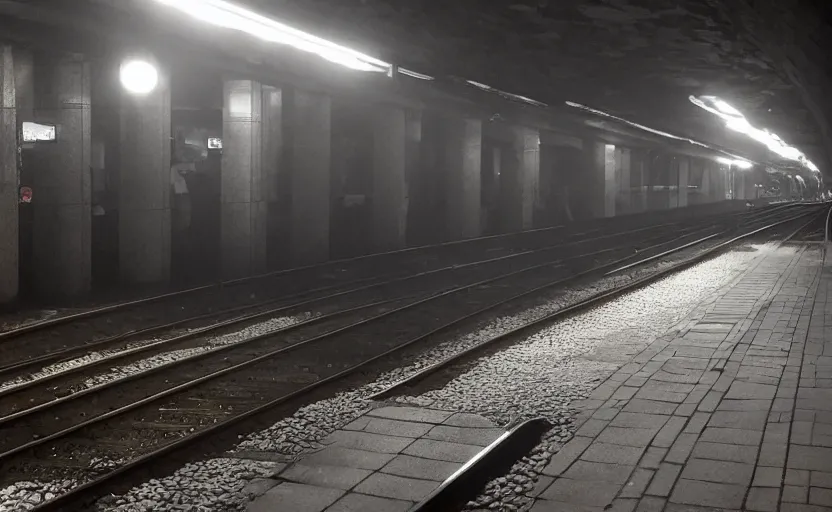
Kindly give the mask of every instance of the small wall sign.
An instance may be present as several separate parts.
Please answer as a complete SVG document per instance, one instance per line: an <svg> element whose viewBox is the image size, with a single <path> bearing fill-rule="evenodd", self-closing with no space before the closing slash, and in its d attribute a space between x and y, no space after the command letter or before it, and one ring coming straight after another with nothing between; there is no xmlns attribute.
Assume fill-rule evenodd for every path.
<svg viewBox="0 0 832 512"><path fill-rule="evenodd" d="M21 203L31 203L33 196L33 191L31 187L25 186L21 186L19 192L19 199Z"/></svg>
<svg viewBox="0 0 832 512"><path fill-rule="evenodd" d="M22 123L23 138L23 142L51 142L56 140L56 129L55 125L37 123L26 121Z"/></svg>

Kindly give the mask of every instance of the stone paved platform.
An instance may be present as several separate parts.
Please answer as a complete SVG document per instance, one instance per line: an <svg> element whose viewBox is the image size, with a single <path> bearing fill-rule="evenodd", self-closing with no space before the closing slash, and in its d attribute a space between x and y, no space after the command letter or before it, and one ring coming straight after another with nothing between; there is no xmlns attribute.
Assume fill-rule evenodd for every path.
<svg viewBox="0 0 832 512"><path fill-rule="evenodd" d="M369 412L321 442L327 447L285 468L272 479L259 480L253 484L262 495L249 504L248 512L320 512L325 510L331 512L398 512L407 510L430 493L465 463L504 433L485 418L476 415L410 407L382 407Z"/></svg>
<svg viewBox="0 0 832 512"><path fill-rule="evenodd" d="M575 437L555 456L545 470L543 490L534 504L533 511L691 512L700 511L818 512L832 510L832 303L828 302L832 288L832 267L822 265L820 249L784 247L767 256L728 287L717 292L682 323L677 331L652 343L595 390L583 404L582 423Z"/></svg>

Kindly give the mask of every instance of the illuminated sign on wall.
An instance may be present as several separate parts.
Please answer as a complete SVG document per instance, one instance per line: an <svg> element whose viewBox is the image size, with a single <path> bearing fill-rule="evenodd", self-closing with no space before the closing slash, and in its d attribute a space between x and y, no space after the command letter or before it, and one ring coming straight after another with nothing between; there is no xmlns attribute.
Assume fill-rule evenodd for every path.
<svg viewBox="0 0 832 512"><path fill-rule="evenodd" d="M222 149L222 139L220 138L208 138L208 149Z"/></svg>
<svg viewBox="0 0 832 512"><path fill-rule="evenodd" d="M56 129L55 125L50 125L31 122L23 122L23 142L41 142L56 141Z"/></svg>

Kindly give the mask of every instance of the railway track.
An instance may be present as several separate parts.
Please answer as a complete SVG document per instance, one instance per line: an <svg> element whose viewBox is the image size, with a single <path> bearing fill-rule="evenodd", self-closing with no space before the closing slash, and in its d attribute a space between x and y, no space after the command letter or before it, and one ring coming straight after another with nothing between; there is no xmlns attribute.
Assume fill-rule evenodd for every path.
<svg viewBox="0 0 832 512"><path fill-rule="evenodd" d="M702 226L681 231L652 236L600 252L606 257L590 260L588 252L532 264L531 260L502 274L486 276L473 274L467 283L420 296L416 293L358 305L333 315L332 322L309 322L306 326L314 325L312 332L276 341L274 331L253 337L243 344L198 357L199 365L179 365L175 374L167 371L165 383L149 372L132 377L116 386L111 385L26 409L0 419L6 439L0 446L0 460L7 475L53 476L64 471L83 472L94 461L108 460L120 467L99 481L44 506L55 509L125 471L177 447L181 442L211 434L215 430L343 377L474 316L483 314L496 307L586 274L613 271L634 260L647 261L669 253L668 245L676 245L677 250L689 250L727 236L725 231L707 234ZM85 399L87 419L72 418L74 400ZM767 221L779 212L747 216L744 224ZM143 398L124 390L127 383L134 389L153 393ZM793 222L807 213L799 208L783 222ZM26 432L34 427L37 437L25 443ZM633 243L644 248L635 258L632 252ZM403 328L402 313L410 315Z"/></svg>
<svg viewBox="0 0 832 512"><path fill-rule="evenodd" d="M313 308L315 316L326 317L339 309L348 309L358 304L371 303L378 294L391 287L407 285L419 279L428 283L454 272L491 265L522 264L524 259L535 259L556 252L568 252L595 242L625 238L649 230L641 228L625 232L582 239L572 242L568 241L528 251L523 251L472 262L452 265L360 284L352 287L336 287L318 295L302 294L295 298L299 301L293 303L287 298L280 300L268 300L254 305L235 307L209 314L200 314L176 322L153 325L139 330L130 330L100 339L94 338L72 346L33 355L33 348L29 348L23 356L0 365L0 375L7 383L0 383L0 397L88 368L114 363L129 358L138 359L154 352L158 353L187 343L192 340L236 327L240 328L263 319L282 315L290 320L306 314L303 308ZM694 227L679 231L681 237L686 232L708 231L713 226L700 228ZM215 320L207 325L197 325L196 321ZM657 229L676 229L676 225L671 224ZM25 340L27 344L42 348L37 343ZM648 242L660 236L644 240ZM340 300L338 306L332 303Z"/></svg>
<svg viewBox="0 0 832 512"><path fill-rule="evenodd" d="M825 230L827 226L827 221L828 215L819 215L819 216L800 230L795 233L791 241L799 242L820 243L824 242L825 238Z"/></svg>
<svg viewBox="0 0 832 512"><path fill-rule="evenodd" d="M448 479L434 492L413 508L413 510L461 510L466 502L477 499L477 494L491 480L498 477L510 478L510 469L513 464L529 454L531 445L551 426L544 418L536 418L518 425ZM424 392L441 386L467 368L467 362L497 351L499 342L526 337L530 334L522 332L536 327L542 323L548 324L592 305L596 302L608 298L599 296L578 303L559 312L482 342L441 361L394 384L371 398L380 399L402 395L417 396ZM774 241L769 240L769 245L780 246L793 242L802 242L797 249L798 254L808 250L809 246L801 239L804 233L811 233L816 230L819 223L825 224L832 214L832 209L827 206L818 215Z"/></svg>
<svg viewBox="0 0 832 512"><path fill-rule="evenodd" d="M550 263L555 253L566 254L603 239L611 240L629 237L646 230L640 229L613 235L557 244L543 248L459 265L454 265L371 283L313 298L303 298L298 302L275 306L270 302L244 310L242 315L234 316L226 312L220 313L216 322L181 333L181 323L160 325L146 328L138 333L130 332L100 340L94 340L71 347L12 362L0 367L0 377L7 378L7 385L0 384L0 398L28 387L45 383L59 377L85 369L112 363L122 359L143 357L154 351L158 353L187 343L195 339L233 328L240 328L263 319L280 315L291 319L307 313L305 309L315 307L314 316L324 319L342 309L349 309L358 305L372 303L379 294L400 293L403 289L410 293L427 293L443 286L451 274L467 272L475 276L490 275L500 268L529 268ZM34 368L50 362L63 361L75 355L95 351L96 357L83 363L31 379L24 379ZM164 333L167 329L169 336L138 344L129 342L140 334ZM678 231L672 227L666 229L682 237L708 231L711 227L696 227ZM667 235L661 234L638 240L647 243ZM102 355L102 351L110 351L108 355ZM202 320L205 314L195 318ZM241 311L234 308L234 314Z"/></svg>
<svg viewBox="0 0 832 512"><path fill-rule="evenodd" d="M50 435L43 428L57 429L61 423L72 422L74 403L88 396L130 382L133 396L141 396L149 390L172 385L171 377L159 382L155 375L197 361L205 367L228 366L232 361L243 361L267 352L276 345L293 346L308 339L316 340L321 336L331 336L344 330L364 327L371 321L377 321L370 328L387 332L387 327L377 325L379 320L390 320L394 329L402 313L421 313L418 308L429 304L432 309L424 321L414 322L423 326L443 316L433 312L437 308L443 313L458 310L458 295L465 292L464 307L489 304L506 293L510 289L516 289L523 293L564 280L569 274L563 263L584 259L587 254L579 254L569 258L539 262L524 262L522 267L492 277L493 270L484 273L480 267L465 280L456 275L457 284L450 287L413 291L416 298L398 296L382 302L365 302L259 334L251 335L232 343L209 346L204 350L153 368L94 386L84 388L84 382L88 377L83 372L99 365L99 361L36 381L32 381L0 392L0 410L12 412L0 418L0 431L6 432L5 441L0 440L0 455L6 448L33 434L40 438ZM171 345L192 340L192 336L188 335L173 342L157 342L155 349L171 349ZM106 399L99 396L97 400L110 405L126 401L124 395L117 390L117 396ZM116 359L143 357L142 353L134 349L124 357L114 356L105 361L111 363ZM33 425L31 416L39 413L45 418ZM627 247L611 251L615 253L631 253ZM138 378L157 379L153 382L134 382ZM38 387L49 382L51 393ZM213 366L205 360L211 358L217 358ZM448 305L436 305L437 301L446 301ZM57 394L59 398L49 399L51 394ZM185 349L197 350L192 344ZM472 293L480 293L477 298L472 297ZM681 239L690 236L681 233ZM398 306L388 310L390 304ZM51 421L56 417L63 421ZM623 259L611 260L616 263Z"/></svg>
<svg viewBox="0 0 832 512"><path fill-rule="evenodd" d="M371 399L382 400L392 397L411 393L419 389L432 387L429 381L433 375L447 371L451 376L456 373L452 368L464 365L466 361L488 350L495 349L502 344L509 342L534 329L563 319L655 281L670 274L684 269L741 240L766 232L767 228L753 230L749 233L716 243L692 257L676 262L665 268L636 277L632 282L593 294L551 314L545 315L476 343L394 383L373 395ZM799 240L799 236L811 225L818 222L818 218L825 218L826 210L803 223L796 229L790 230L787 235L777 234L773 235L779 245ZM604 274L608 277L633 267L630 264ZM638 264L649 262L653 258L648 258Z"/></svg>
<svg viewBox="0 0 832 512"><path fill-rule="evenodd" d="M435 270L443 270L443 258L450 267L483 261L483 253L490 259L564 245L572 241L596 241L605 238L603 230L597 228L586 231L570 232L560 227L502 235L375 255L223 283L220 287L201 287L86 311L25 326L0 333L0 379L16 372L30 371L34 366L68 358L84 351L100 350L121 342L170 330L203 326L237 318L259 310L273 311L277 305L304 300L311 301L323 299L406 278L418 277ZM396 264L396 271L386 271L376 263L395 256L406 258ZM754 212L750 215L734 214L739 219L769 214L791 206L786 205ZM678 222L625 230L623 234L682 225ZM309 272L315 269L323 273L323 277L308 279L297 278L295 274ZM467 248L465 254L438 255L429 252L450 249ZM495 243L512 240L511 247L489 247ZM550 236L565 230L560 239L551 241ZM361 268L350 269L348 264L357 262ZM200 295L194 300L185 300L187 295ZM232 304L224 308L216 305ZM622 236L620 232L611 236Z"/></svg>
<svg viewBox="0 0 832 512"><path fill-rule="evenodd" d="M307 267L223 283L217 286L205 286L86 311L24 326L0 333L0 375L10 367L24 359L35 359L34 363L46 362L32 348L64 357L93 344L107 344L223 317L232 317L252 310L305 299L325 298L343 291L349 291L435 270L543 249L572 241L596 240L605 236L600 229L574 232L557 227L412 249ZM636 232L650 228L641 226L626 232ZM509 246L495 246L501 242L511 241ZM663 226L674 226L680 223L670 223Z"/></svg>
<svg viewBox="0 0 832 512"><path fill-rule="evenodd" d="M0 332L0 361L4 361L7 355L27 346L35 345L52 349L69 346L93 339L105 340L144 332L147 325L174 325L213 317L223 312L217 305L231 305L225 309L229 313L247 308L289 299L299 295L331 292L341 286L349 288L360 284L449 264L461 264L482 259L482 253L497 256L535 249L557 241L597 236L619 225L601 226L592 221L568 227L561 226L452 242L365 256L275 272L211 285L202 286L61 315L44 321L38 321ZM760 211L775 211L789 206L778 205ZM744 213L735 213L734 217L741 217ZM669 224L683 224L684 220Z"/></svg>

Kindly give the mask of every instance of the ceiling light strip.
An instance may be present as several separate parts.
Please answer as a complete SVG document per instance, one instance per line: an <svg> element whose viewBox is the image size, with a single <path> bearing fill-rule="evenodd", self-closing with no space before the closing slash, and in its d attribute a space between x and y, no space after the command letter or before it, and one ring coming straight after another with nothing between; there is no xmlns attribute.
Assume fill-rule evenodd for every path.
<svg viewBox="0 0 832 512"><path fill-rule="evenodd" d="M741 112L726 102L714 96L704 96L698 97L690 96L689 100L695 105L723 119L729 129L739 132L764 145L771 151L783 158L798 162L815 173L819 173L817 166L812 162L798 149L789 145L777 135L764 129L759 129L751 125Z"/></svg>
<svg viewBox="0 0 832 512"><path fill-rule="evenodd" d="M686 142L710 149L714 149L703 143L687 138L681 137L624 119L602 111L577 103L566 100L565 104L571 107L581 109L594 114L616 120L637 128L663 137Z"/></svg>
<svg viewBox="0 0 832 512"><path fill-rule="evenodd" d="M733 159L722 157L717 157L717 161L722 164L743 169L748 169L752 168L754 164L750 161L739 159Z"/></svg>
<svg viewBox="0 0 832 512"><path fill-rule="evenodd" d="M500 90L483 83L470 80L465 80L468 84L488 92L499 94L505 98L519 101L540 107L548 107L548 104L524 96Z"/></svg>
<svg viewBox="0 0 832 512"><path fill-rule="evenodd" d="M432 81L436 79L429 75L422 74L402 67L397 67L399 73L410 77L428 81Z"/></svg>
<svg viewBox="0 0 832 512"><path fill-rule="evenodd" d="M570 107L582 109L593 114L609 118L637 128L663 137L685 142L725 154L728 154L732 158L717 157L717 162L734 165L743 168L750 168L753 163L735 156L729 153L692 139L681 137L642 125L584 105L566 100L565 104Z"/></svg>
<svg viewBox="0 0 832 512"><path fill-rule="evenodd" d="M326 60L354 70L380 72L390 72L391 64L294 28L223 0L155 0L161 3L181 11L195 18L213 25L243 32L265 41L287 45L302 51L315 54Z"/></svg>

